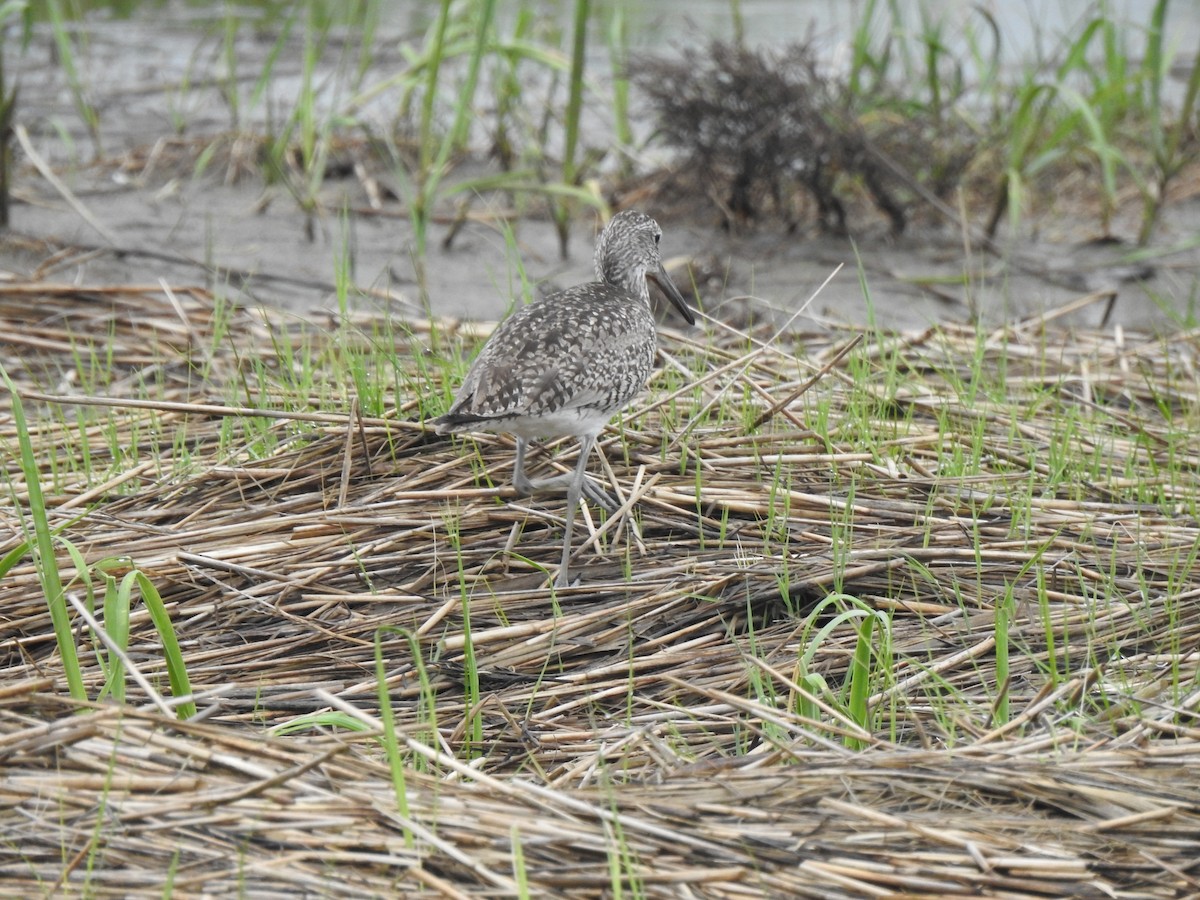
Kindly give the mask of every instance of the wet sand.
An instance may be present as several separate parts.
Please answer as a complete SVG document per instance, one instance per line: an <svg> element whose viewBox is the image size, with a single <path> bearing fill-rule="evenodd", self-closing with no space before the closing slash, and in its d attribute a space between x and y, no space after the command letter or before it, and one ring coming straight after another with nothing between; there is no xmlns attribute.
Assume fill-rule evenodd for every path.
<svg viewBox="0 0 1200 900"><path fill-rule="evenodd" d="M372 210L360 179L351 172L326 178L319 195L319 214L311 221L288 191L249 173L227 184L227 168L215 162L200 176L192 174L196 151L172 144L171 111L185 112L188 139L200 148L229 125L212 88L197 83L190 94L172 94L173 77L153 55L121 66L124 29L113 25L92 36L89 60L108 74L91 84L91 99L101 112L104 157L88 165L70 165L68 150L85 151L89 142L41 33L22 60L19 120L34 147L101 227L99 232L18 150L10 233L0 239L0 271L85 284L204 284L245 300L305 312L337 307L333 287L339 259L348 256L355 285L370 296L358 302L392 305L404 314L497 319L520 289L516 258L490 211L486 197L472 206L485 219L463 227L449 251L440 247L455 201L445 203L432 230L426 264L426 296L419 289L411 229L397 173L378 171L379 183L398 194ZM978 317L989 325L1054 312L1080 300L1079 310L1053 318L1060 325L1171 329L1195 314L1190 305L1200 301L1200 178L1165 208L1150 259L1132 265L1128 259L1140 209L1136 196L1126 196L1111 233L1125 243L1094 245L1099 218L1088 214L1087 186L1061 214L1046 214L998 256L974 243L966 250L960 228L930 219L894 239L870 216L853 223L854 241L826 236L804 226L792 235L769 223L743 235L729 235L702 202L693 214L669 216L649 205L664 227L664 256L701 263L700 303L713 315L786 321L816 293L794 325L805 329L830 322L912 328ZM589 279L596 216L582 209L572 232L569 260L559 258L557 235L548 219L525 218L512 222L520 262L538 289L550 290ZM280 85L295 76L296 61L280 60ZM47 267L47 259L63 245L83 248ZM178 27L165 43L195 41L195 35ZM859 278L860 261L871 307Z"/></svg>

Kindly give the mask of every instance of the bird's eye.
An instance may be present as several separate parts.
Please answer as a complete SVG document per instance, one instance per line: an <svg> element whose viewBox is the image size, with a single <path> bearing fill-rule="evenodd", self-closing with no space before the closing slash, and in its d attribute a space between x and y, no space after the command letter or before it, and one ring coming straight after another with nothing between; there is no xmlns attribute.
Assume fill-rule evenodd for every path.
<svg viewBox="0 0 1200 900"><path fill-rule="evenodd" d="M654 239L656 246L660 243L661 233L657 232L654 235Z"/></svg>

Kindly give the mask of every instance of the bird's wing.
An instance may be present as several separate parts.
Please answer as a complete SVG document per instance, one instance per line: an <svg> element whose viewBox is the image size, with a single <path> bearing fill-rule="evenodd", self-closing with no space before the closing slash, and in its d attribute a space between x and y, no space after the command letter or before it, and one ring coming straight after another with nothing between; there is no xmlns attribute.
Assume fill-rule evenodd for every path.
<svg viewBox="0 0 1200 900"><path fill-rule="evenodd" d="M603 374L598 378L588 376L614 366L619 370L633 340L623 319L606 302L609 285L590 285L574 288L524 308L500 324L473 363L456 396L451 413L492 418L540 414L550 411L593 407L606 404L612 390ZM576 290L588 290L588 303L569 305Z"/></svg>

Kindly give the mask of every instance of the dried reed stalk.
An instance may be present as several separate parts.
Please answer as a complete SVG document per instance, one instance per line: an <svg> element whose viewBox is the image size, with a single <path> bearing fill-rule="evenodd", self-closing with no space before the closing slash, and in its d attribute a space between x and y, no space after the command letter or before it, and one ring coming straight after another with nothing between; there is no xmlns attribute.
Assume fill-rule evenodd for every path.
<svg viewBox="0 0 1200 900"><path fill-rule="evenodd" d="M512 449L503 438L451 443L423 430L417 397L397 397L398 416L357 418L335 384L322 403L288 412L255 377L297 326L240 310L217 322L205 291L0 285L0 360L24 393L53 499L52 520L90 561L123 554L151 576L169 606L206 720L182 724L135 705L78 711L60 694L50 619L28 560L0 579L0 835L0 876L19 893L160 894L170 869L174 896L433 893L467 896L516 892L515 843L535 894L585 896L611 893L615 876L651 895L856 897L889 893L1177 897L1200 890L1200 575L1195 564L1200 453L1172 431L1196 426L1198 334L1058 337L1024 324L983 336L955 325L914 335L869 335L855 353L839 356L856 336L837 332L751 345L732 335L664 340L669 370L605 443L616 487L633 498L617 525L590 511L594 541L578 555L585 581L551 599L536 562L555 560L561 501L516 499L506 484ZM893 661L869 698L879 726L865 731L824 700L819 721L800 714L804 616L836 587L889 616ZM379 734L373 643L381 626L406 628L422 648L437 725L405 637L382 633L395 714L406 743L408 819L398 813ZM1103 455L1111 478L1055 484L1052 450L1074 415L1076 452ZM848 625L830 633L809 668L837 686L847 674L858 636ZM134 609L130 654L146 677L166 682L148 615ZM397 366L437 391L437 371L417 365L428 332L415 323L396 337ZM359 718L364 734L314 725L292 737L270 730L335 710ZM1011 670L996 683L996 609L1011 595ZM975 360L1006 368L1006 398L966 390ZM0 412L0 440L13 498L24 503L11 420ZM465 608L483 696L470 710L463 694ZM853 375L848 359L898 362L899 387ZM253 421L279 439L265 459L228 437ZM865 404L893 434L883 455L857 432ZM112 367L103 395L81 385L89 358ZM695 399L736 410L710 422L684 421ZM466 720L480 715L485 740L468 766ZM0 507L7 552L21 531L12 502ZM955 453L979 457L971 476L945 474ZM104 676L88 652L85 679L94 697ZM88 444L91 470L56 454ZM806 428L820 403L828 410L826 435ZM361 347L385 331L360 315ZM103 412L80 426L72 403ZM994 718L1001 692L1012 710L1007 722ZM828 363L829 373L806 393L797 390Z"/></svg>

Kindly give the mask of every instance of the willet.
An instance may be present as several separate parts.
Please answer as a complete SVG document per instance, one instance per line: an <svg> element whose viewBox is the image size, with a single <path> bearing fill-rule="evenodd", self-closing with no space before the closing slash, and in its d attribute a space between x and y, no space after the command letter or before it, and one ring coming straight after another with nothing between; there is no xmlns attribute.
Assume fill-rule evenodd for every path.
<svg viewBox="0 0 1200 900"><path fill-rule="evenodd" d="M695 318L663 267L659 249L661 229L651 217L631 209L615 215L598 237L594 258L596 281L557 292L518 310L496 329L472 364L448 413L431 421L438 433L485 431L513 434L517 440L513 484L522 495L567 486L567 509L561 563L554 583L558 588L569 584L568 571L574 518L586 483L590 496L601 498L606 495L586 478L587 461L595 440L612 416L627 405L646 384L656 353L656 327L651 308L647 278L654 281L690 325ZM573 473L531 482L524 473L524 459L528 440L574 435L580 440L579 457Z"/></svg>

